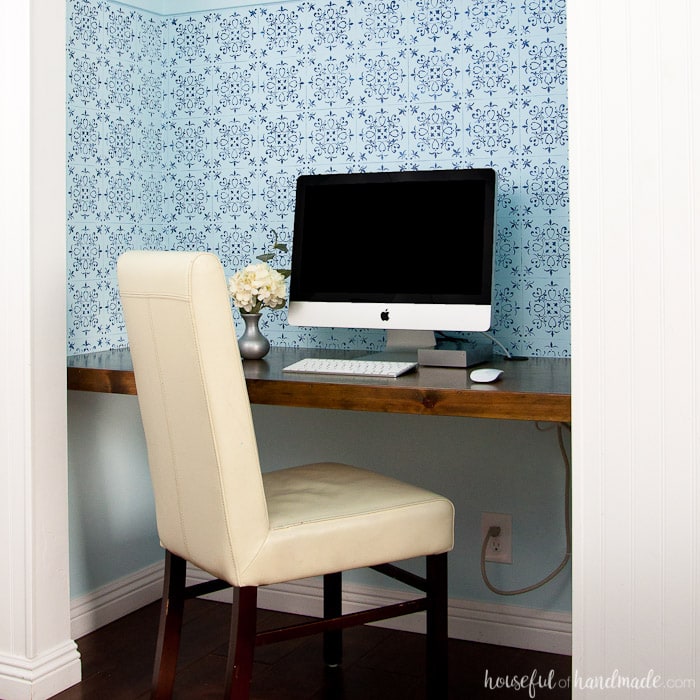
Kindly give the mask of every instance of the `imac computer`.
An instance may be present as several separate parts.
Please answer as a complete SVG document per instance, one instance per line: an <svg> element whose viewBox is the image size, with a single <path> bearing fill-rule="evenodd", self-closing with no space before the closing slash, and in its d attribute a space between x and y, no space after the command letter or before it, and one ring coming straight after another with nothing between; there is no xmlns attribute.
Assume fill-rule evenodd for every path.
<svg viewBox="0 0 700 700"><path fill-rule="evenodd" d="M488 331L491 325L493 258L495 230L496 172L489 168L469 169L309 175L298 176L292 250L288 318L291 325L351 328L386 329L388 353L407 352L436 345L434 331Z"/></svg>

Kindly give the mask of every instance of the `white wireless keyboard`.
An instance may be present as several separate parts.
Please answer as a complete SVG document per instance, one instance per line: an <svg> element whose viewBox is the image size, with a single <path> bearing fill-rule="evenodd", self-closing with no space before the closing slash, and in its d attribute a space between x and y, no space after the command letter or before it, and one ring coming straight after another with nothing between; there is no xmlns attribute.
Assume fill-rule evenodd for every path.
<svg viewBox="0 0 700 700"><path fill-rule="evenodd" d="M417 362L403 361L398 361L346 359L306 358L284 368L283 371L288 372L344 375L369 376L395 378L417 367Z"/></svg>

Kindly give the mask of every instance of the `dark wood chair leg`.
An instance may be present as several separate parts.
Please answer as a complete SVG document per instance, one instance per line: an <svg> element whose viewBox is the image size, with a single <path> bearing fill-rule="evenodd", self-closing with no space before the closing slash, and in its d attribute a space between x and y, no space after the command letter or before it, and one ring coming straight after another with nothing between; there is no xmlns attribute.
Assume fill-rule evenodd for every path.
<svg viewBox="0 0 700 700"><path fill-rule="evenodd" d="M166 700L172 697L181 633L182 621L185 597L186 561L166 550L163 594L162 598L152 684L151 700Z"/></svg>
<svg viewBox="0 0 700 700"><path fill-rule="evenodd" d="M342 613L342 572L323 575L323 586L324 590L323 611L324 620L339 617ZM342 629L324 631L323 644L324 663L329 667L336 667L341 665L343 652L342 647Z"/></svg>
<svg viewBox="0 0 700 700"><path fill-rule="evenodd" d="M164 582L151 696L151 700L168 700L172 697L177 663L186 593L186 561L166 550ZM446 699L448 692L447 553L427 556L425 584L427 601L426 606L426 695L429 700ZM257 587L234 587L227 667L225 697L229 700L249 700L256 636ZM342 572L324 575L324 620L334 620L342 615ZM342 664L342 628L324 630L324 662L332 669ZM301 634L309 634L307 624ZM263 644L274 640L266 639Z"/></svg>
<svg viewBox="0 0 700 700"><path fill-rule="evenodd" d="M230 700L248 700L249 696L256 638L257 587L233 587L233 602L226 674L226 688L224 697Z"/></svg>
<svg viewBox="0 0 700 700"><path fill-rule="evenodd" d="M426 697L430 700L437 700L448 697L448 638L447 591L447 553L428 556L426 560L426 575L428 602L427 609L426 644Z"/></svg>

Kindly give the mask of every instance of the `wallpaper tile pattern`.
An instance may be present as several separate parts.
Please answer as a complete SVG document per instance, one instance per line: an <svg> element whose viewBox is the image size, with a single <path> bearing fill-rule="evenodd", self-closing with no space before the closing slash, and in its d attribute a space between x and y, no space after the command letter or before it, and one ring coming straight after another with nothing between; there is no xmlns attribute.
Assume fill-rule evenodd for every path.
<svg viewBox="0 0 700 700"><path fill-rule="evenodd" d="M296 176L306 173L478 167L494 167L499 173L495 286L494 335L512 352L528 355L569 356L570 348L568 150L565 0L299 0L164 17L103 0L68 1L68 352L84 352L126 345L115 274L116 257L129 248L212 250L219 255L229 275L266 250L275 236L291 241ZM295 328L287 325L285 310L265 313L263 326L273 345L378 348L384 339L381 331Z"/></svg>

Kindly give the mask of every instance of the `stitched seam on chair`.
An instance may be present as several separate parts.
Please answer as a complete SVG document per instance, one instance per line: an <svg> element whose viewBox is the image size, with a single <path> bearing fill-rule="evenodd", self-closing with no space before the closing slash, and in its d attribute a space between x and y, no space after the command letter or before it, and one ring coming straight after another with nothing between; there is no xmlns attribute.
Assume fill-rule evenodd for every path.
<svg viewBox="0 0 700 700"><path fill-rule="evenodd" d="M418 505L441 502L446 502L440 498L428 498L408 503L401 504L400 506L395 506L371 509L350 513L346 515L337 515L306 519L283 525L271 526L271 530L284 530L303 525L348 519L360 516L370 515L389 511L402 510L414 507Z"/></svg>
<svg viewBox="0 0 700 700"><path fill-rule="evenodd" d="M166 403L164 397L161 397L163 412L165 416L165 421L168 433L168 448L170 452L174 475L175 487L177 495L178 505L178 516L180 523L180 528L185 548L187 552L187 558L189 558L190 549L188 544L187 535L182 512L180 508L181 496L181 488L178 476L177 461L175 457L173 449L172 430L171 431L169 412L165 409ZM163 385L162 369L161 364L158 345L155 341L155 330L153 324L152 297L146 297L150 330L151 335L154 340L154 350L159 383Z"/></svg>
<svg viewBox="0 0 700 700"><path fill-rule="evenodd" d="M149 292L142 292L127 291L123 292L120 292L120 296L125 298L146 299L161 299L174 300L187 301L188 299L187 295L177 294L165 294L163 293L157 294Z"/></svg>
<svg viewBox="0 0 700 700"><path fill-rule="evenodd" d="M274 528L268 527L268 533L258 549L244 570L240 572L241 577L244 576L247 571L254 567L255 563L261 555L270 539L270 533Z"/></svg>

